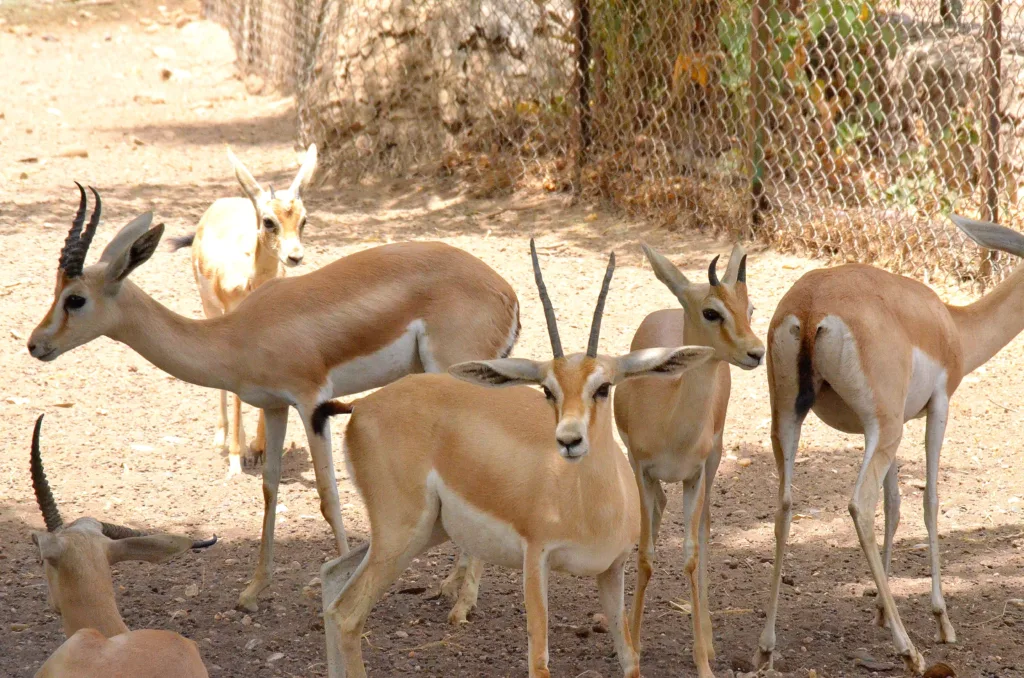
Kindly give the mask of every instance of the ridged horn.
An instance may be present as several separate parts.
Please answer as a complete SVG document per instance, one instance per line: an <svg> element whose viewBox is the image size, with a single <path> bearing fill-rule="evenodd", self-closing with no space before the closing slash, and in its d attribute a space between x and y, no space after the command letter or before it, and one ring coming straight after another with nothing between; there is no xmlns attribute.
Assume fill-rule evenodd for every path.
<svg viewBox="0 0 1024 678"><path fill-rule="evenodd" d="M87 199L85 189L78 181L74 182L80 192L80 203L78 209L67 236L59 257L59 269L66 271L71 260L71 254L80 237L87 207Z"/></svg>
<svg viewBox="0 0 1024 678"><path fill-rule="evenodd" d="M102 534L108 538L116 540L134 537L146 536L145 532L122 526L105 522L101 522Z"/></svg>
<svg viewBox="0 0 1024 678"><path fill-rule="evenodd" d="M39 440L44 415L41 414L37 419L34 429L31 446L30 465L31 480L38 505L42 513L46 527L48 532L54 532L64 525L50 488L42 464Z"/></svg>
<svg viewBox="0 0 1024 678"><path fill-rule="evenodd" d="M708 274L709 282L712 287L717 287L720 283L716 269L717 265L720 255L716 255L710 264L708 270Z"/></svg>
<svg viewBox="0 0 1024 678"><path fill-rule="evenodd" d="M613 251L610 255L608 264L597 303L594 313L589 341L586 355L592 358L596 357L598 348L601 324L606 300L615 266L615 255Z"/></svg>
<svg viewBox="0 0 1024 678"><path fill-rule="evenodd" d="M554 310L546 289L543 279L535 246L534 238L530 238L530 244L531 256L535 276L535 280L543 307L546 321L554 358L562 358L564 355L560 341Z"/></svg>
<svg viewBox="0 0 1024 678"><path fill-rule="evenodd" d="M80 276L84 268L86 257L100 220L102 209L102 203L99 193L90 185L89 190L93 193L95 200L94 210L88 223L75 242L70 245L65 266L65 273L72 278Z"/></svg>

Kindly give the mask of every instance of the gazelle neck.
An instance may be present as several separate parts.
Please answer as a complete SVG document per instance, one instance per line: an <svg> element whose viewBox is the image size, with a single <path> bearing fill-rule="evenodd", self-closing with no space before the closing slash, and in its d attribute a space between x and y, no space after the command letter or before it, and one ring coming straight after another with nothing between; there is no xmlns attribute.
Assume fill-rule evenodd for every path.
<svg viewBox="0 0 1024 678"><path fill-rule="evenodd" d="M959 331L964 357L963 373L968 374L984 364L1019 334L1024 328L1024 266L1018 266L1010 276L977 301L967 306L948 306L951 315Z"/></svg>
<svg viewBox="0 0 1024 678"><path fill-rule="evenodd" d="M159 369L181 380L201 386L237 392L238 362L244 354L244 346L234 341L231 329L233 324L231 315L205 320L197 320L178 315L149 296L129 280L125 280L119 294L120 313L123 319L107 336L127 345Z"/></svg>
<svg viewBox="0 0 1024 678"><path fill-rule="evenodd" d="M283 267L277 254L268 247L264 245L263 241L257 235L257 241L254 256L253 270L250 280L252 290L269 280L278 277L282 274Z"/></svg>
<svg viewBox="0 0 1024 678"><path fill-rule="evenodd" d="M109 582L96 587L92 581L89 586L71 586L67 589L72 594L63 600L61 606L62 624L66 637L70 637L83 628L94 628L108 638L130 631L118 611L112 586Z"/></svg>

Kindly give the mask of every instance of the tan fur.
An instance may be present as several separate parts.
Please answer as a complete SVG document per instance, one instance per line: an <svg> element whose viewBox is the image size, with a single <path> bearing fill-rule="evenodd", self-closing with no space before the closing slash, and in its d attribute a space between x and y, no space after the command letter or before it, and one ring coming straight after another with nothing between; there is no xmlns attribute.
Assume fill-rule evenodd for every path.
<svg viewBox="0 0 1024 678"><path fill-rule="evenodd" d="M79 631L65 641L35 674L36 678L64 678L72 675L78 678L162 678L168 676L179 678L204 678L208 676L195 643L173 632L161 630L147 630L131 631L109 638L94 629L87 628Z"/></svg>
<svg viewBox="0 0 1024 678"><path fill-rule="evenodd" d="M700 677L712 676L709 661L714 658L707 581L707 543L710 531L710 494L722 451L722 439L731 383L729 361L751 370L750 354L762 356L765 348L750 328L747 284L734 281L743 251L737 245L722 281L716 286L674 281L667 261L649 249L645 250L658 274L684 305L684 309L660 310L645 317L632 340L631 350L680 345L697 345L715 348L715 359L682 375L669 378L640 378L625 383L616 390L614 407L616 424L627 449L640 494L642 527L638 557L638 579L631 616L631 635L639 645L646 588L652 574L654 551L666 499L661 482L683 482L686 571L690 577L694 639L693 655ZM730 316L723 321L707 321L701 314L713 296Z"/></svg>
<svg viewBox="0 0 1024 678"><path fill-rule="evenodd" d="M890 627L896 648L909 670L923 672L924 660L907 635L888 585L893 539L900 516L896 456L906 420L927 415L926 436L927 481L924 516L929 535L932 588L931 602L940 642L956 642L941 590L937 526L937 477L940 451L948 413L948 401L965 375L988 360L1024 328L1024 317L1019 311L1024 300L1024 271L1019 270L979 301L966 307L949 306L920 282L865 265L851 264L807 273L783 297L771 322L768 338L768 375L772 409L772 441L780 477L779 500L776 516L776 553L768 615L755 661L770 664L775 644L775 621L785 548L792 514L792 472L803 418L796 408L798 393L813 394L813 411L828 425L847 432L865 434L865 455L849 508L879 593L876 623ZM884 489L885 535L883 552L879 554L873 524L880 487ZM800 354L806 362L806 385L801 389Z"/></svg>
<svg viewBox="0 0 1024 678"><path fill-rule="evenodd" d="M301 188L309 182L317 162L317 147L312 144L291 188L271 193L264 191L238 159L228 149L228 155L247 198L223 198L214 202L203 215L196 230L192 247L192 265L206 317L215 317L232 311L255 289L270 279L285 276L287 267L299 265L303 256L302 238L307 219L306 209L300 195ZM227 392L219 393L219 415L215 445L229 453L229 476L242 472L240 454L245 450L247 466L253 466L265 451L265 420L260 412L256 439L250 451L247 447L241 417L241 402L236 394L229 428L226 406Z"/></svg>
<svg viewBox="0 0 1024 678"><path fill-rule="evenodd" d="M518 303L513 289L487 265L463 251L441 243L401 243L364 250L303 276L273 279L255 290L231 313L206 320L187 319L159 304L126 278L110 279L111 272L128 271L145 261L155 248L162 228L158 226L128 241L122 254L105 252L100 263L87 267L81 277L59 280L54 304L30 338L30 353L44 360L53 360L62 353L102 335L127 344L159 368L187 382L237 393L245 402L265 410L268 439L264 478L265 511L260 559L252 583L240 596L240 605L255 611L257 594L270 584L274 519L288 406L296 407L305 425L323 513L333 530L340 554L348 551L337 492L329 428L323 437L313 434L311 417L316 406L330 397L377 387L404 373L443 368L460 361L508 354L519 330ZM410 328L419 328L414 350L384 377L334 384L329 372L385 348ZM89 299L83 309L67 310L64 305L70 294ZM144 219L132 228L145 229ZM424 355L432 365L422 365Z"/></svg>
<svg viewBox="0 0 1024 678"><path fill-rule="evenodd" d="M529 643L529 676L548 677L547 582L550 569L597 577L600 596L624 676L639 678L638 656L630 637L623 610L623 565L639 533L639 501L629 465L613 438L608 389L618 381L645 374L682 372L708 360L711 350L687 347L644 351L619 357L572 355L545 362L517 359L493 360L454 365L449 372L470 384L442 375L414 375L398 381L353 404L344 446L353 480L364 499L371 528L370 547L326 564L321 571L330 676L365 677L361 653L363 625L374 604L417 555L448 538L480 560L523 569ZM524 384L542 385L546 398ZM492 392L476 385L512 387Z"/></svg>

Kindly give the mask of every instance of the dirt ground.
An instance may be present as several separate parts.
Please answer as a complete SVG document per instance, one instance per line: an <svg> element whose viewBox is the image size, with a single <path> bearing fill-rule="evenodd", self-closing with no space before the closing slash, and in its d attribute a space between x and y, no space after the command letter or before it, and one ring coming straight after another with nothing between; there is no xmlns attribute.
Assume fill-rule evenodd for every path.
<svg viewBox="0 0 1024 678"><path fill-rule="evenodd" d="M255 564L263 505L258 473L225 480L227 461L212 445L216 394L170 378L123 346L103 338L45 365L27 355L25 340L50 303L55 263L77 200L73 179L101 189L106 214L92 257L123 222L150 208L173 235L189 232L213 198L239 194L223 150L228 143L261 181L284 185L297 169L292 100L270 93L251 96L235 73L233 51L225 30L195 18L197 5L14 4L0 3L0 346L0 539L0 676L29 676L64 639L58 617L46 607L45 584L29 531L43 528L28 476L29 438L37 414L48 413L42 436L45 465L65 519L88 515L150 529L222 537L214 548L158 566L130 564L113 568L119 604L130 628L169 628L196 640L212 676L326 676L317 576L320 563L333 555L328 527L321 517L304 436L293 414L280 497L276 580L254 615L232 609ZM560 198L519 195L488 201L466 199L458 186L394 182L310 190L305 271L378 243L409 239L441 239L476 254L514 284L522 302L523 333L514 355L544 357L549 347L529 270L527 236L537 235L566 348L582 349L607 252L614 248L620 258L603 325L602 351L624 353L644 314L677 303L642 264L637 241L643 236L697 277L730 244L692 233L669 233L622 221L592 204L566 208ZM954 399L940 475L943 581L959 645L935 645L921 500L923 422L910 423L901 454L902 518L894 557L892 586L909 632L929 662L946 661L962 676L1024 676L1024 606L1024 491L1019 463L1021 339L965 381ZM873 586L846 509L861 456L862 439L838 434L812 418L806 426L794 484L796 507L778 628L784 675L871 676L854 658L866 652L883 665L873 675L900 675L888 632L872 625ZM735 371L724 459L714 492L711 588L718 677L748 669L763 621L772 556L776 475L768 438L769 416L765 369ZM367 627L365 658L372 675L487 676L526 675L527 640L520 574L488 567L472 623L457 629L446 625L448 605L425 594L448 572L455 551L448 545L422 556L374 610ZM642 664L644 676L692 675L690 620L674 603L687 601L677 487L671 487L646 618ZM615 676L618 672L609 636L588 631L598 606L594 582L558 576L550 584L551 668L556 676ZM754 251L748 264L756 331L763 337L776 302L799 275L821 264L769 251ZM161 250L133 279L162 303L189 317L202 316L186 252ZM362 504L338 461L346 524L354 541L367 538ZM965 300L963 291L945 290L947 299ZM248 433L255 430L255 414L247 407Z"/></svg>

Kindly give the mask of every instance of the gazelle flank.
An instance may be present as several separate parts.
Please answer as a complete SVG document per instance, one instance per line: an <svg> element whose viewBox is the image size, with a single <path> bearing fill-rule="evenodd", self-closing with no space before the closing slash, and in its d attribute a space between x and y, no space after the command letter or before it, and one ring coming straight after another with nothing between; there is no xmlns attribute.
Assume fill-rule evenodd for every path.
<svg viewBox="0 0 1024 678"><path fill-rule="evenodd" d="M363 250L306 275L272 280L253 291L233 312L203 320L182 317L154 300L128 279L131 272L154 255L164 226L151 226L153 215L144 213L119 231L103 251L97 263L86 267L83 262L100 217L99 201L84 231L85 191L60 258L53 303L29 339L28 349L37 359L49 361L102 335L124 343L162 370L192 384L234 392L247 404L264 409L268 442L263 474L265 509L259 561L251 583L240 595L239 605L255 611L257 595L269 584L273 567L273 540L277 497L289 407L296 408L305 427L323 515L331 526L339 553L348 553L338 495L329 430L323 435L314 435L313 414L317 406L331 397L379 387L409 373L444 369L465 360L509 355L519 331L518 300L508 283L483 262L462 250L440 243L399 243Z"/></svg>
<svg viewBox="0 0 1024 678"><path fill-rule="evenodd" d="M620 386L615 395L615 421L627 450L641 499L641 533L637 565L638 575L631 620L631 634L638 647L647 585L652 575L655 546L667 498L660 483L683 482L684 562L690 580L694 639L693 654L700 678L713 677L709 662L714 659L707 572L711 492L722 454L724 426L731 385L730 364L749 370L760 365L765 347L752 331L749 322L753 308L747 296L746 255L738 244L734 247L723 278L717 278L717 255L708 268L708 284L690 282L669 260L644 244L642 248L658 279L676 296L683 308L657 311L644 318L630 345L633 351L659 346L690 345L708 346L715 358L684 374L668 379L634 379Z"/></svg>
<svg viewBox="0 0 1024 678"><path fill-rule="evenodd" d="M171 251L190 246L192 266L206 318L216 317L232 311L255 289L269 280L285 276L286 268L300 265L304 256L302 238L307 222L307 212L301 194L312 178L317 164L317 147L311 143L301 166L290 187L284 190L264 189L228 147L227 154L246 198L219 198L204 213L194 233L171 239ZM222 390L219 395L219 415L214 445L229 454L229 476L241 473L241 454L245 452L246 466L256 466L261 462L265 449L265 420L260 411L256 438L251 448L247 448L241 414L241 399L235 394L229 428L227 405L228 393Z"/></svg>
<svg viewBox="0 0 1024 678"><path fill-rule="evenodd" d="M60 678L66 676L81 678L107 678L111 676L130 678L156 678L160 676L187 678L204 678L208 675L194 642L170 631L149 629L130 631L119 614L109 566L126 561L163 562L190 549L206 548L216 543L216 538L195 543L187 537L167 534L149 534L84 516L65 526L43 470L40 448L40 434L43 418L40 414L34 427L30 461L31 481L47 530L32 532L45 571L49 604L61 617L66 640L49 658L36 674L36 678Z"/></svg>
<svg viewBox="0 0 1024 678"><path fill-rule="evenodd" d="M547 586L550 570L595 577L623 675L638 678L640 662L625 619L623 568L639 533L639 501L629 465L613 437L609 396L612 385L635 376L678 374L706 362L713 350L701 347L653 348L614 358L597 354L601 318L614 264L611 256L595 313L587 353L563 355L554 315L531 240L533 264L553 350L553 360L500 359L456 364L444 375L414 375L394 383L350 405L332 402L318 408L325 415L352 412L345 434L345 452L353 480L366 503L371 532L370 544L321 568L330 676L365 677L361 649L364 622L376 602L419 553L449 539L481 560L524 571L530 677L549 677ZM541 386L543 394L525 385Z"/></svg>
<svg viewBox="0 0 1024 678"><path fill-rule="evenodd" d="M911 672L923 673L926 664L905 630L888 583L894 534L899 521L900 500L896 457L906 421L925 416L926 478L924 518L928 533L931 580L931 609L937 623L937 642L950 643L957 641L942 592L937 521L939 460L952 396L964 376L983 364L1024 329L1024 268L1020 268L977 302L963 307L944 304L932 290L920 282L865 265L852 264L808 272L783 297L770 324L768 339L768 374L772 413L772 442L780 479L775 525L776 549L767 619L755 661L770 666L776 645L775 626L786 544L792 518L792 479L801 426L811 410L826 424L843 432L864 434L864 456L848 507L878 592L876 624L889 626L897 652ZM1024 237L994 225L953 217L954 223L985 246L1024 253ZM874 532L874 518L880 487L884 492L884 548L880 554Z"/></svg>

